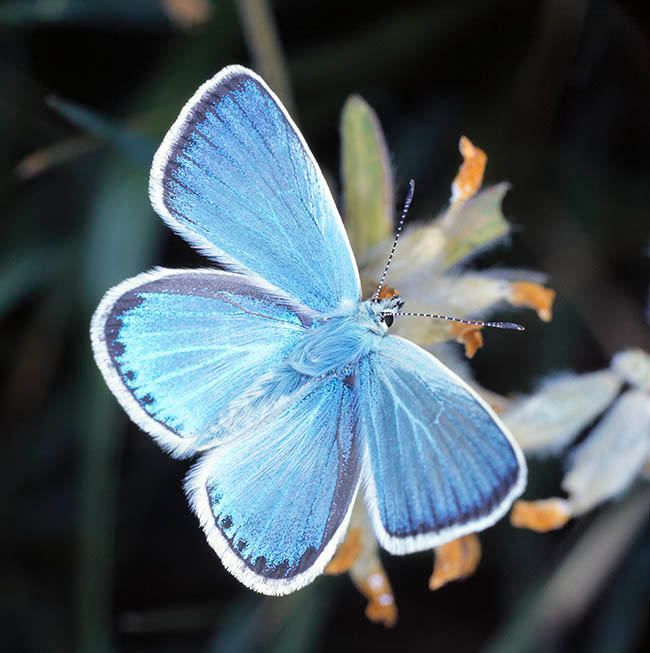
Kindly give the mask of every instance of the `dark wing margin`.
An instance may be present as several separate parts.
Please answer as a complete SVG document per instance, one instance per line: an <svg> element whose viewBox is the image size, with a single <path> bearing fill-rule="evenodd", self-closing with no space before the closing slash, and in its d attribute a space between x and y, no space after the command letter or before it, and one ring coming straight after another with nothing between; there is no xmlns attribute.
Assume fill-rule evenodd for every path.
<svg viewBox="0 0 650 653"><path fill-rule="evenodd" d="M207 256L232 270L260 276L316 311L328 312L345 300L357 301L360 297L360 285L357 268L342 222L323 176L302 136L279 100L259 76L241 66L230 66L202 85L185 106L155 155L151 171L149 191L154 209L175 231Z"/></svg>
<svg viewBox="0 0 650 653"><path fill-rule="evenodd" d="M206 455L188 476L186 486L191 503L201 522L209 542L230 572L251 589L269 595L288 594L306 585L322 572L345 534L360 480L365 448L358 435L356 412L356 389L334 376L308 383L294 396L279 405L272 418L265 418L249 437L236 438Z"/></svg>
<svg viewBox="0 0 650 653"><path fill-rule="evenodd" d="M501 518L524 489L526 481L526 467L522 452L504 425L484 401L463 381L423 349L399 337L386 336L376 351L360 361L360 415L362 432L367 440L370 464L366 484L366 500L375 531L382 546L392 553L403 554L429 549L466 534L487 528Z"/></svg>

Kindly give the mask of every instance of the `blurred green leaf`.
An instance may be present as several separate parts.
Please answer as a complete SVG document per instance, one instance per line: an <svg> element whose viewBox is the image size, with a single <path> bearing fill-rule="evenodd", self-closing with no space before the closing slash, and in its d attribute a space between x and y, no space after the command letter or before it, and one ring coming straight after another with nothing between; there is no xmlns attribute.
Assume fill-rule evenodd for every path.
<svg viewBox="0 0 650 653"><path fill-rule="evenodd" d="M220 620L215 636L207 649L207 653L248 653L255 650L255 641L260 622L261 613L264 605L263 600L257 597L250 596L243 600L232 603Z"/></svg>
<svg viewBox="0 0 650 653"><path fill-rule="evenodd" d="M8 2L4 2L0 9L0 24L17 25L45 24L50 23L74 23L81 22L88 23L105 21L109 20L118 22L148 24L155 23L164 24L167 20L161 9L159 0L139 0L135 2L128 0L94 0L90 3L86 0L15 0Z"/></svg>
<svg viewBox="0 0 650 653"><path fill-rule="evenodd" d="M621 567L607 587L608 600L601 603L594 616L589 615L589 620L593 618L596 623L590 635L590 653L609 653L613 651L631 651L638 650L637 644L648 629L648 596L650 585L650 546L648 529L643 529Z"/></svg>
<svg viewBox="0 0 650 653"><path fill-rule="evenodd" d="M36 245L11 254L7 259L0 264L0 318L9 311L21 300L40 288L55 281L64 261L69 259L72 253L72 247L62 251L58 251L53 247L49 247L45 245Z"/></svg>
<svg viewBox="0 0 650 653"><path fill-rule="evenodd" d="M124 423L117 406L94 363L88 341L81 374L80 399L81 466L80 569L79 606L80 650L85 651L110 651L111 613L110 605L113 556L113 513L118 474L115 464L120 445L120 424ZM82 264L83 308L87 322L101 297L111 286L129 276L144 270L150 265L159 246L162 227L150 207L147 195L147 170L140 166L129 165L124 158L111 157L93 203Z"/></svg>
<svg viewBox="0 0 650 653"><path fill-rule="evenodd" d="M342 142L342 169L344 193L344 218L349 239L353 250L358 257L367 249L390 236L393 226L392 214L393 208L393 189L391 172L387 150L380 124L372 108L359 96L350 96L343 109L341 122Z"/></svg>
<svg viewBox="0 0 650 653"><path fill-rule="evenodd" d="M102 116L91 110L69 101L64 100L56 96L49 96L46 101L49 106L88 134L101 138L134 160L148 167L151 163L155 150L155 145L151 141L132 130Z"/></svg>
<svg viewBox="0 0 650 653"><path fill-rule="evenodd" d="M293 119L297 121L297 115L292 93L290 80L272 12L266 0L238 0L237 5L247 44L257 70L282 101Z"/></svg>
<svg viewBox="0 0 650 653"><path fill-rule="evenodd" d="M79 410L81 441L80 518L78 610L79 650L85 653L107 653L112 650L112 634L111 599L112 591L114 511L117 482L116 460L124 418L117 412L115 402L106 387L90 355L88 354L79 373L81 397Z"/></svg>
<svg viewBox="0 0 650 653"><path fill-rule="evenodd" d="M327 619L328 599L333 587L332 582L317 581L295 593L285 597L257 598L249 597L232 605L217 625L217 633L207 649L210 653L248 653L264 651L266 653L307 653L314 650L320 630Z"/></svg>
<svg viewBox="0 0 650 653"><path fill-rule="evenodd" d="M308 653L315 650L318 636L321 629L327 620L328 600L333 588L333 583L327 581L332 579L321 579L309 585L290 597L290 606L289 611L280 627L277 638L267 650L271 653Z"/></svg>
<svg viewBox="0 0 650 653"><path fill-rule="evenodd" d="M93 310L103 294L112 286L127 277L143 271L154 261L164 233L164 226L151 207L147 194L148 170L129 164L126 160L113 158L109 164L106 173L94 199L84 253L83 276L86 293L86 310Z"/></svg>
<svg viewBox="0 0 650 653"><path fill-rule="evenodd" d="M534 584L523 597L519 599L510 617L485 649L486 653L524 653L541 650L555 650L566 632L582 618L601 592L606 580L620 564L643 524L647 522L650 499L646 487L633 492L622 501L610 505L592 522L580 531L579 536L561 561L550 574L538 574Z"/></svg>

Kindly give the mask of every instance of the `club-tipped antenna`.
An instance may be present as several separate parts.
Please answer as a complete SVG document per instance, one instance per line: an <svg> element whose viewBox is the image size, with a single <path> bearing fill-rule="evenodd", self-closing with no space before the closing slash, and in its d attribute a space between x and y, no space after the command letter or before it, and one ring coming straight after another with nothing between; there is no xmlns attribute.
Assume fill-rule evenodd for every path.
<svg viewBox="0 0 650 653"><path fill-rule="evenodd" d="M391 313L395 316L406 316L430 318L446 320L465 324L504 329L510 329L522 331L526 329L521 325L510 322L491 322L479 320L473 320L457 318L444 315L426 313L410 312L398 312Z"/></svg>
<svg viewBox="0 0 650 653"><path fill-rule="evenodd" d="M380 293L385 281L400 235L411 203L413 198L415 184L412 178L409 183L409 188L404 205L400 220L397 227L393 243L386 265L384 269L379 283L372 298L373 301L377 302Z"/></svg>

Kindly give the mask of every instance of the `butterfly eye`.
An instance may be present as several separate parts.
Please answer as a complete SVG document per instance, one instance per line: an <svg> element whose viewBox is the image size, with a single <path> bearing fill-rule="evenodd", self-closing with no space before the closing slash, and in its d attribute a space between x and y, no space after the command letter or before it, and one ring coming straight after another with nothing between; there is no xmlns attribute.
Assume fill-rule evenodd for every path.
<svg viewBox="0 0 650 653"><path fill-rule="evenodd" d="M381 317L382 317L382 320L388 329L391 327L394 321L394 316L390 313L383 313Z"/></svg>

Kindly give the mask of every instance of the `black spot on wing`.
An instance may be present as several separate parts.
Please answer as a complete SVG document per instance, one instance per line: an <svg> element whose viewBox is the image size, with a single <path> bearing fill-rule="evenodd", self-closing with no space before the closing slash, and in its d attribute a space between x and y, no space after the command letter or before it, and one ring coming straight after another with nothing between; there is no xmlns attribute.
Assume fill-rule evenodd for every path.
<svg viewBox="0 0 650 653"><path fill-rule="evenodd" d="M357 378L356 374L348 374L343 378L343 382L346 387L351 390L354 389L355 386L357 382Z"/></svg>
<svg viewBox="0 0 650 653"><path fill-rule="evenodd" d="M121 296L112 307L104 326L104 337L109 356L120 373L122 373L116 360L124 354L124 345L119 339L120 333L123 326L123 322L122 317L127 313L140 305L143 300L132 291L130 291Z"/></svg>
<svg viewBox="0 0 650 653"><path fill-rule="evenodd" d="M280 564L276 566L271 577L276 579L285 578L289 575L289 565L288 561L285 561ZM266 568L266 562L264 558L258 558L258 561L263 560L264 564L263 568Z"/></svg>

